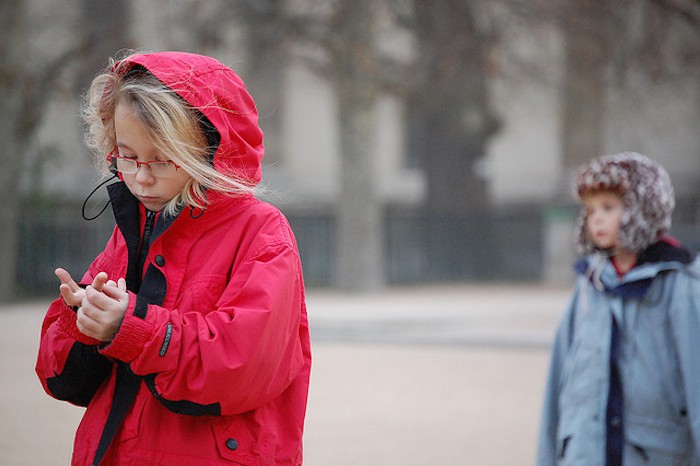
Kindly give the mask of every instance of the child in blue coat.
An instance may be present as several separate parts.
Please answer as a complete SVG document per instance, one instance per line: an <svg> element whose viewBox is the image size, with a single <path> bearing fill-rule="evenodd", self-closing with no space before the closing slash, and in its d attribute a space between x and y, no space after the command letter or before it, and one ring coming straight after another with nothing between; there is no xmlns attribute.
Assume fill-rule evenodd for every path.
<svg viewBox="0 0 700 466"><path fill-rule="evenodd" d="M668 174L659 164L640 154L622 153L593 159L580 168L575 180L574 192L583 205L577 226L578 246L584 257L576 266L578 276L574 293L556 334L544 403L537 465L627 466L640 465L700 465L700 263L693 254L667 235L675 202L673 190Z"/></svg>

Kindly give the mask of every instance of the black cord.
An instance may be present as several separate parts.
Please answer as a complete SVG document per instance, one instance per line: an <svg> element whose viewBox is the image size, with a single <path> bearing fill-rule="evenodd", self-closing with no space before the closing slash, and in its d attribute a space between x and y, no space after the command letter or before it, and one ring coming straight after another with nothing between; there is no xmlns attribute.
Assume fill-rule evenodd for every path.
<svg viewBox="0 0 700 466"><path fill-rule="evenodd" d="M97 215L88 218L86 215L86 206L90 198L94 195L97 190L106 184L118 177L115 173L111 178L109 178L101 183L91 191L84 201L82 207L82 211L81 211L83 219L87 221L91 221L96 219L103 214L111 202L109 199L104 206Z"/></svg>

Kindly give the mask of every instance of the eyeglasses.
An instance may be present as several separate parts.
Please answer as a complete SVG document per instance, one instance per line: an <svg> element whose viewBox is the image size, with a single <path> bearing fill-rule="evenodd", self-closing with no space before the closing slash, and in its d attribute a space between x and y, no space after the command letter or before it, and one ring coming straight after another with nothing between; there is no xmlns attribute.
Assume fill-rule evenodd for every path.
<svg viewBox="0 0 700 466"><path fill-rule="evenodd" d="M107 157L108 161L112 162L117 171L123 174L133 174L137 173L140 167L144 165L148 166L152 174L156 177L167 178L175 175L180 166L171 161L157 161L143 162L130 158L118 155L118 149L115 148Z"/></svg>

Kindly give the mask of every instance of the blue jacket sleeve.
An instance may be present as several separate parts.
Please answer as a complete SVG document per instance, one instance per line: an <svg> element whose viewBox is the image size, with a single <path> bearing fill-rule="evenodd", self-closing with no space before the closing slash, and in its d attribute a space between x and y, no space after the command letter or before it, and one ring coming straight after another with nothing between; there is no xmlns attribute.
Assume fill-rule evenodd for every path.
<svg viewBox="0 0 700 466"><path fill-rule="evenodd" d="M564 313L557 330L552 348L549 371L546 384L542 410L537 457L537 466L556 466L558 456L557 435L559 420L559 390L564 363L572 341L576 306L580 290L577 287L568 307Z"/></svg>
<svg viewBox="0 0 700 466"><path fill-rule="evenodd" d="M695 452L700 452L700 358L697 357L700 353L700 264L697 259L690 268L689 272L681 274L678 278L677 285L674 291L674 303L671 310L673 330L676 343L676 349L681 369L686 397L688 421L691 429Z"/></svg>

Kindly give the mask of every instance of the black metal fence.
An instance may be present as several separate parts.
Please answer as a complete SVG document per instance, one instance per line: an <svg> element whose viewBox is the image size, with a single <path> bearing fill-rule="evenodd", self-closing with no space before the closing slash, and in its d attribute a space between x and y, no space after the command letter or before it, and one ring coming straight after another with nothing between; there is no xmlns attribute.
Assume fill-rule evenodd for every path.
<svg viewBox="0 0 700 466"><path fill-rule="evenodd" d="M542 235L543 223L539 208L522 208L496 211L460 217L436 216L404 210L388 209L385 216L384 247L384 260L386 281L391 284L402 284L449 281L492 280L539 280L542 275ZM80 276L92 260L102 249L113 227L113 221L108 211L92 223L81 219L79 206L28 207L19 227L21 234L18 276L21 295L56 293L56 279L52 271L59 266L66 268L76 276ZM332 284L335 265L335 221L330 213L304 213L286 212L298 241L306 281L309 286L328 286Z"/></svg>
<svg viewBox="0 0 700 466"><path fill-rule="evenodd" d="M532 205L503 208L462 216L438 216L405 209L387 209L385 213L384 246L385 280L390 284L428 283L432 282L501 280L508 281L540 281L544 274L545 239L548 219L546 207ZM78 277L102 249L113 227L112 214L107 212L92 223L81 219L79 205L58 205L51 203L35 203L23 209L24 215L19 226L21 236L18 268L19 294L23 296L55 294L57 282L53 272L60 265ZM332 286L335 267L335 220L330 212L303 213L291 211L286 212L297 238L303 263L306 283L310 286ZM679 201L675 211L672 234L690 249L700 250L700 199ZM563 209L573 215L576 211Z"/></svg>
<svg viewBox="0 0 700 466"><path fill-rule="evenodd" d="M80 278L90 263L104 247L113 227L113 220L108 213L91 222L86 221L80 216L80 205L25 206L19 226L20 237L19 246L19 260L17 266L18 292L19 296L39 296L57 292L58 281L53 271L58 267L66 268L76 278Z"/></svg>

